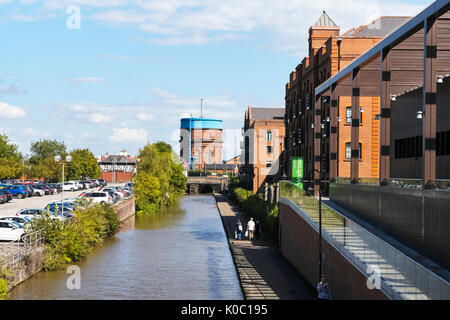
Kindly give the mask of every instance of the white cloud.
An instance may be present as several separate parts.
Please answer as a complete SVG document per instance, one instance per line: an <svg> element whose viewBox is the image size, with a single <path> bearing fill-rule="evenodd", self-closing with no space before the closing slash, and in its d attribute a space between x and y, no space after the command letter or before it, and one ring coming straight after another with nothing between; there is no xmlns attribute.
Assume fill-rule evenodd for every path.
<svg viewBox="0 0 450 320"><path fill-rule="evenodd" d="M92 113L90 116L90 121L94 123L103 124L110 122L114 119L113 118L107 115L99 113Z"/></svg>
<svg viewBox="0 0 450 320"><path fill-rule="evenodd" d="M0 118L11 119L23 119L27 117L27 114L25 110L19 107L13 106L8 104L4 102L0 102Z"/></svg>
<svg viewBox="0 0 450 320"><path fill-rule="evenodd" d="M113 134L110 138L110 141L115 143L118 142L135 142L144 144L148 141L148 137L147 139L148 134L146 130L141 128L139 129L134 129L126 127L122 127L124 128L114 128L113 130Z"/></svg>
<svg viewBox="0 0 450 320"><path fill-rule="evenodd" d="M145 113L141 112L143 113L138 113L137 115L137 119L143 121L151 121L155 119L155 117L153 115Z"/></svg>
<svg viewBox="0 0 450 320"><path fill-rule="evenodd" d="M224 96L217 96L193 97L185 96L177 93L157 88L150 90L155 96L162 100L165 104L169 104L182 106L189 107L196 107L200 108L201 100L199 99L203 98L203 106L223 107L221 108L230 107L234 107L236 104L236 102L228 97Z"/></svg>
<svg viewBox="0 0 450 320"><path fill-rule="evenodd" d="M272 47L281 50L306 52L304 40L307 36L307 31L319 16L324 8L328 9L328 13L335 22L342 27L342 32L354 26L365 24L372 20L375 15L415 15L426 6L401 1L379 0L350 0L340 1L338 6L335 0L325 0L313 2L302 0L226 0L137 0L138 9L130 8L123 9L115 6L113 10L107 10L93 14L89 18L109 25L133 25L143 31L156 36L149 39L150 42L167 45L200 44L219 41L233 40L256 34L262 39L270 41Z"/></svg>

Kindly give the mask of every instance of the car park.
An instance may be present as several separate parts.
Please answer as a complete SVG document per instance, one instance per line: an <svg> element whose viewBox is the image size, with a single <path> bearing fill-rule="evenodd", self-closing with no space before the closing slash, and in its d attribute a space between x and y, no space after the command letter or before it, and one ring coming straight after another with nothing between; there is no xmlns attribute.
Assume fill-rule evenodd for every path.
<svg viewBox="0 0 450 320"><path fill-rule="evenodd" d="M15 222L9 221L0 221L0 240L5 241L16 241L21 239L25 232L23 229L18 226Z"/></svg>

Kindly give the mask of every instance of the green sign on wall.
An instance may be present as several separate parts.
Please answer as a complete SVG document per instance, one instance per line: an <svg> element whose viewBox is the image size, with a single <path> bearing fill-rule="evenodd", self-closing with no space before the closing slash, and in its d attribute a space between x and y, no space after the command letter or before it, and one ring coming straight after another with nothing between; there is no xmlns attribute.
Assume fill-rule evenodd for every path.
<svg viewBox="0 0 450 320"><path fill-rule="evenodd" d="M292 160L292 182L302 189L303 189L303 167L304 161L303 157L293 157Z"/></svg>

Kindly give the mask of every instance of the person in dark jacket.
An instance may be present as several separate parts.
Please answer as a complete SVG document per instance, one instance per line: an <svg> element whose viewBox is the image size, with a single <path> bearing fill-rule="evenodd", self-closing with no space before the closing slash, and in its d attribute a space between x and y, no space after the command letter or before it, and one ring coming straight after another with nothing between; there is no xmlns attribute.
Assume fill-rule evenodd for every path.
<svg viewBox="0 0 450 320"><path fill-rule="evenodd" d="M239 218L238 218L236 222L236 231L235 229L236 235L236 239L242 240L240 239L242 239L242 235L243 227L241 222Z"/></svg>
<svg viewBox="0 0 450 320"><path fill-rule="evenodd" d="M255 225L255 240L260 240L261 233L259 220L256 220Z"/></svg>

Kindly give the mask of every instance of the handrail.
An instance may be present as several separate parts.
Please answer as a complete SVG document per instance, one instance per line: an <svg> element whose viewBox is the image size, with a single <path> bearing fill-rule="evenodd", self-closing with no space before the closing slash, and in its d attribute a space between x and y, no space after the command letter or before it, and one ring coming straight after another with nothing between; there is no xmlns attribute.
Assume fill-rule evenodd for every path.
<svg viewBox="0 0 450 320"><path fill-rule="evenodd" d="M43 245L44 241L43 233L43 229L42 229L26 234L24 234L20 240L16 240L5 244L5 245L0 246L0 259L1 263L7 267L13 267L19 263L35 249Z"/></svg>
<svg viewBox="0 0 450 320"><path fill-rule="evenodd" d="M322 209L323 215L331 214L331 217L344 220L341 225L335 223L330 226L326 223L322 225L325 234L332 238L342 249L356 257L366 266L370 265L370 260L376 259L379 264L383 263L387 269L390 269L394 275L398 275L404 277L404 281L403 288L406 284L415 290L413 294L417 300L417 295L423 294L424 297L428 298L433 294L428 287L423 291L418 287L423 284L416 279L417 272L422 273L427 285L434 280L439 281L438 287L442 290L443 286L448 286L449 282L412 259L405 254L368 231L352 220L325 204L326 211ZM289 181L280 181L280 197L289 200L317 224L317 220L313 216L315 212L308 212L312 203L313 211L318 206L317 199L306 196L304 191L294 184ZM404 298L411 298L411 296L400 291L400 286L396 287L396 281L402 281L396 279L391 281L387 276L383 277L383 272L381 272L381 278L387 285ZM358 253L359 246L349 247L345 238L348 233L352 234L353 240L360 241L363 246L364 254ZM300 198L294 195L289 195L292 191L287 192L283 186L286 183L294 187L294 193L300 194ZM410 273L412 268L414 271L414 279L407 278L406 274ZM344 232L344 241L337 238L339 236L338 232ZM403 265L397 265L397 260L404 261ZM444 293L440 293L439 296L442 300ZM306 200L306 207L301 205ZM389 259L393 255L395 259ZM450 297L444 297L445 299L449 299ZM366 255L366 246L368 251Z"/></svg>

